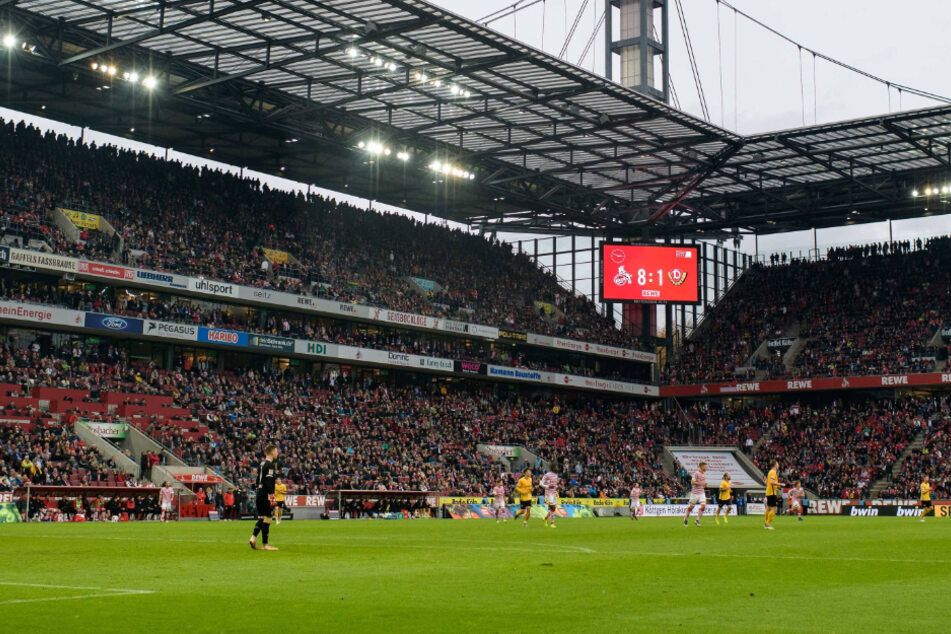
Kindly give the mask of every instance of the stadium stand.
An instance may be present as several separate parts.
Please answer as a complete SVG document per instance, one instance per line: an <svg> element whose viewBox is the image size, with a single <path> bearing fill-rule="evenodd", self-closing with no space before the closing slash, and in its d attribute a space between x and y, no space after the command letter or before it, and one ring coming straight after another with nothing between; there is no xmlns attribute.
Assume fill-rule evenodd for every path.
<svg viewBox="0 0 951 634"><path fill-rule="evenodd" d="M632 339L599 314L595 304L560 287L557 280L503 243L398 216L370 212L317 196L284 193L225 172L201 170L134 152L84 144L25 125L9 123L0 126L0 213L3 219L3 233L24 246L35 239L57 253L75 255L281 290L429 315L451 317L516 330L587 339L613 345L632 345ZM85 239L70 241L50 219L57 207L103 215L117 232L113 239L97 231L85 231ZM285 251L302 265L265 261L264 248ZM420 293L407 278L413 276L435 281L440 287L429 294ZM535 306L535 300L555 305L558 314L549 316Z"/></svg>
<svg viewBox="0 0 951 634"><path fill-rule="evenodd" d="M926 400L832 402L820 405L763 404L738 407L708 403L667 410L649 403L576 399L461 383L444 387L353 375L315 376L258 365L225 371L180 355L170 369L130 360L126 351L108 344L24 348L5 343L0 378L10 389L0 400L5 418L26 423L1 426L4 454L1 483L33 482L47 484L124 483L123 475L71 435L69 424L79 416L130 422L191 464L211 466L247 490L263 438L279 438L293 491L307 493L337 489L425 490L468 495L487 495L499 467L475 448L480 443L524 446L558 468L568 496L623 496L634 478L657 497L680 495L686 474L664 470L663 447L670 444L734 445L751 454L759 466L778 456L783 472L821 496L859 498L889 471L928 420L925 447L909 452L888 491L905 494L925 467L946 484L947 428L930 420L938 406ZM142 154L90 146L10 123L0 126L0 231L6 243L338 300L625 346L638 343L600 316L595 305L562 289L554 278L500 242L401 217L364 211L332 200L274 191L233 175L174 164ZM951 307L951 238L831 250L821 262L774 260L749 270L714 308L665 373L667 383L697 383L759 377L811 377L934 371L933 336ZM612 378L620 375L449 339L288 315L260 320L248 312L186 300L162 301L115 292L111 287L69 289L33 278L0 278L0 298L430 355ZM117 234L84 229L72 240L52 221L58 207L101 214ZM766 338L791 335L804 340L798 354L786 363L756 353ZM77 390L73 397L38 399L35 389ZM409 278L431 279L438 288L423 294ZM263 249L289 252L288 262L270 261ZM558 314L550 318L534 302L554 304ZM22 459L25 455L46 465L35 473Z"/></svg>
<svg viewBox="0 0 951 634"><path fill-rule="evenodd" d="M185 299L170 301L152 299L145 295L137 297L111 287L72 290L50 283L26 279L22 274L15 277L0 276L0 299L62 306L76 310L162 320L173 322L292 337L376 349L517 367L534 370L548 370L577 375L613 379L643 378L609 369L602 358L597 365L591 358L580 364L548 360L525 349L514 350L478 342L469 342L455 338L402 331L387 331L351 322L333 322L315 317L286 313L278 317L270 314L262 324L257 313L246 310L232 310L225 307L209 307L202 301ZM620 364L611 364L613 368L636 370Z"/></svg>
<svg viewBox="0 0 951 634"><path fill-rule="evenodd" d="M773 261L771 266L753 266L706 318L696 334L664 374L668 383L680 384L750 379L758 369L760 378L844 376L935 371L935 348L928 343L951 310L951 238L943 237L920 241L830 250L827 259L819 261ZM766 338L792 335L803 339L806 344L788 367L764 355L762 359L751 358Z"/></svg>
<svg viewBox="0 0 951 634"><path fill-rule="evenodd" d="M780 461L780 470L789 477L801 478L804 486L821 497L860 499L868 495L871 485L884 475L919 431L923 421L939 409L938 400L909 398L893 400L868 400L850 403L836 401L824 407L796 406L780 421L756 455L761 469L774 457Z"/></svg>
<svg viewBox="0 0 951 634"><path fill-rule="evenodd" d="M70 435L68 424L77 414L126 421L142 429L190 464L211 466L247 491L263 439L278 439L288 468L286 476L294 492L313 493L335 489L429 490L461 495L487 495L499 468L475 448L479 443L523 446L562 473L565 496L622 496L634 478L640 481L644 490L662 498L681 494L685 473L666 473L662 462L665 444L734 445L748 452L762 469L772 457L779 457L784 478L801 478L807 488L824 497L858 498L867 494L871 483L882 477L925 424L934 425L924 456L947 455L947 403L936 399L872 400L809 406L781 404L735 407L705 403L671 411L646 403L570 400L462 386L442 390L434 385L400 386L352 376L316 378L270 369L218 373L206 367L168 371L134 365L108 349L92 355L65 348L51 355L7 345L3 349L7 406L4 415L59 422L47 425L0 426L4 439L3 478L24 480L24 456L36 461L32 448L43 442L55 447L38 458L46 464L38 483L122 483L124 478ZM920 468L914 453L905 460L906 470ZM49 413L35 407L41 396L50 402Z"/></svg>
<svg viewBox="0 0 951 634"><path fill-rule="evenodd" d="M933 487L940 492L948 492L951 488L951 417L949 417L949 403L945 401L940 414L922 418L918 423L920 434L920 446L912 446L902 460L899 461L900 468L896 469L887 486L881 491L881 497L898 497L917 498L922 475L927 475L931 477Z"/></svg>

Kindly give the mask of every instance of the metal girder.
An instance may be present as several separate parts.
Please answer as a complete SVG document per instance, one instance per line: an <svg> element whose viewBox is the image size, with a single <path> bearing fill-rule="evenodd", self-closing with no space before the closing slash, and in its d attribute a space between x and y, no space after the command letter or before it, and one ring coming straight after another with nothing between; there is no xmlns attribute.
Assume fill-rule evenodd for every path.
<svg viewBox="0 0 951 634"><path fill-rule="evenodd" d="M261 4L267 0L246 0L242 2L230 5L206 15L201 15L175 24L169 27L162 26L129 39L109 43L72 56L60 62L61 65L67 65L82 61L90 57L138 44L159 36L179 31L185 28L217 19L241 11L253 8Z"/></svg>
<svg viewBox="0 0 951 634"><path fill-rule="evenodd" d="M918 179L951 167L946 150L951 134L951 106L741 138L418 0L307 0L247 0L216 8L212 0L166 0L158 7L167 13L164 23L153 13L159 5L105 3L98 0L58 0L55 16L15 7L8 10L17 27L33 28L38 54L0 69L2 75L57 62L54 90L38 76L24 82L9 77L9 104L69 99L83 114L66 112L70 122L99 125L121 132L123 120L154 127L155 135L200 152L207 141L222 153L309 170L364 189L350 193L388 196L387 203L409 198L418 210L544 232L587 232L614 236L635 235L649 224L652 235L728 229L731 224L764 232L813 223L852 222L844 215L857 208L865 219L883 214L891 207L899 214L915 214L915 204L901 194ZM433 184L424 164L407 165L398 177L379 170L366 184L326 169L317 157L329 156L359 166L361 157L353 140L371 132L417 153L450 157L478 174L472 184ZM133 109L135 92L90 92L98 80L81 61L106 53L124 68L147 59L154 75L162 77L162 89L149 96L150 112ZM452 102L436 88L409 80L414 66L434 70L434 75L469 85L477 97ZM405 75L378 73L338 53L351 45L398 62ZM110 15L139 34L117 41L108 29ZM209 60L224 55L241 70L225 74ZM260 15L266 27L227 14L244 10ZM215 36L203 41L196 25L214 26ZM268 59L268 47L280 47L285 59ZM214 124L193 119L199 113L214 113ZM359 88L358 77L374 78L370 90ZM71 21L69 2L85 15ZM268 83L253 81L257 73L268 73ZM501 219L485 213L493 205ZM291 136L302 143L284 147Z"/></svg>
<svg viewBox="0 0 951 634"><path fill-rule="evenodd" d="M930 145L924 145L920 139L914 137L901 127L891 122L884 122L883 125L897 136L904 140L944 166L951 168L951 157L947 152L942 156L934 152ZM946 141L946 151L950 147ZM928 139L926 134L924 138ZM944 138L948 138L946 134Z"/></svg>

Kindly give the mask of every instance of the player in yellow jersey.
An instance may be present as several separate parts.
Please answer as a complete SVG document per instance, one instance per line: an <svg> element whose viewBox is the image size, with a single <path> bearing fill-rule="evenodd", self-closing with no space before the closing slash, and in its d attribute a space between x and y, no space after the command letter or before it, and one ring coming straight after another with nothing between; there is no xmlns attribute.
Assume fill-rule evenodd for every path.
<svg viewBox="0 0 951 634"><path fill-rule="evenodd" d="M276 524L280 524L284 508L285 508L285 499L287 490L287 486L283 483L281 479L277 479L275 483L275 491L274 495L275 501L274 515Z"/></svg>
<svg viewBox="0 0 951 634"><path fill-rule="evenodd" d="M717 507L715 515L715 521L719 526L719 521L721 510L723 511L723 519L724 523L728 523L728 516L732 500L731 485L731 477L729 473L724 473L719 488L719 492L717 498Z"/></svg>
<svg viewBox="0 0 951 634"><path fill-rule="evenodd" d="M516 515L516 519L519 515L523 515L523 526L527 526L531 514L533 486L532 474L530 468L525 468L522 478L518 480L515 489L519 497L520 509Z"/></svg>
<svg viewBox="0 0 951 634"><path fill-rule="evenodd" d="M931 499L932 489L929 476L924 476L920 488L921 523L925 521L925 516L929 513L933 513L934 510Z"/></svg>
<svg viewBox="0 0 951 634"><path fill-rule="evenodd" d="M778 460L773 459L770 464L770 470L767 475L766 492L766 507L764 529L773 530L772 522L778 510L779 502L780 489L783 484L779 482L778 475L778 469L779 465Z"/></svg>

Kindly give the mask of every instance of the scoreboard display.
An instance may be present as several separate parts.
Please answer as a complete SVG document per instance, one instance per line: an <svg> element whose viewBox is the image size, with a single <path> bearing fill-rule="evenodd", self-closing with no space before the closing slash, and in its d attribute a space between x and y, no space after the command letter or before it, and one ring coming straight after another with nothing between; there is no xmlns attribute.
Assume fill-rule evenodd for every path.
<svg viewBox="0 0 951 634"><path fill-rule="evenodd" d="M700 302L699 269L699 249L695 246L637 245L601 243L601 300L605 302L639 302L691 304Z"/></svg>

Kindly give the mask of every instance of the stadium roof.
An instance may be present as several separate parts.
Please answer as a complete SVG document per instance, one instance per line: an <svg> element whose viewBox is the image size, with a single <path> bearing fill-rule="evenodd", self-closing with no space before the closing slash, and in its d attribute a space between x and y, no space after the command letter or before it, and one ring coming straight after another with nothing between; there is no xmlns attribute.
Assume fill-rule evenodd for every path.
<svg viewBox="0 0 951 634"><path fill-rule="evenodd" d="M10 64L0 64L0 78L7 80L6 106L58 119L448 218L501 230L622 236L717 235L738 230L764 233L920 215L939 209L945 202L912 198L910 191L948 177L951 107L748 137L736 135L419 0L0 0L0 21L17 35ZM153 90L143 85L146 76L157 81Z"/></svg>

